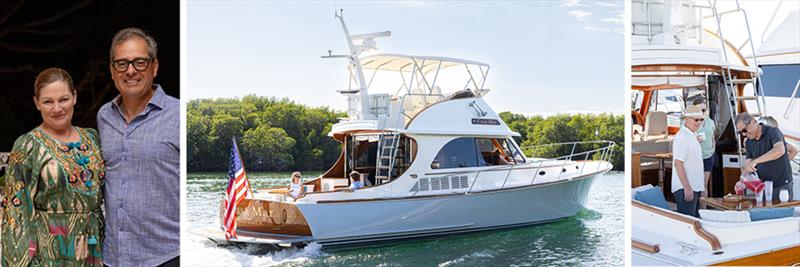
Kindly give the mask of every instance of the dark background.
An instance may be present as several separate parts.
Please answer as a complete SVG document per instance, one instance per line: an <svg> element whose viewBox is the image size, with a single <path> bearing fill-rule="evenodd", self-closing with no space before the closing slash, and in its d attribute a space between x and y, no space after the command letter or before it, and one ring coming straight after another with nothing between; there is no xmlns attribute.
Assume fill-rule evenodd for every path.
<svg viewBox="0 0 800 267"><path fill-rule="evenodd" d="M33 102L33 85L36 76L40 71L50 67L60 67L69 72L79 92L72 122L75 126L96 128L96 114L100 107L118 94L110 75L109 64L109 48L114 34L124 27L139 27L154 37L158 45L159 71L154 83L160 83L168 95L179 97L179 42L180 22L179 1L92 1L4 0L0 3L0 152L9 152L16 138L41 124L41 116Z"/></svg>

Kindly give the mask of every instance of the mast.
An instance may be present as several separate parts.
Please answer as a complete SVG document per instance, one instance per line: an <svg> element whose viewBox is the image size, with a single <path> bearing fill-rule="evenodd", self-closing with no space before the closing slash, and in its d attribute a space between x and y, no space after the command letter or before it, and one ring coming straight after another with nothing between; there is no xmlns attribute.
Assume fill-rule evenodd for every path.
<svg viewBox="0 0 800 267"><path fill-rule="evenodd" d="M342 9L335 13L335 17L339 20L347 40L347 44L350 51L349 60L350 64L354 66L355 70L355 75L357 79L359 88L360 108L360 115L358 119L371 119L369 98L368 91L363 73L361 64L358 58L359 55L362 51L361 47L355 45L347 28L343 18Z"/></svg>

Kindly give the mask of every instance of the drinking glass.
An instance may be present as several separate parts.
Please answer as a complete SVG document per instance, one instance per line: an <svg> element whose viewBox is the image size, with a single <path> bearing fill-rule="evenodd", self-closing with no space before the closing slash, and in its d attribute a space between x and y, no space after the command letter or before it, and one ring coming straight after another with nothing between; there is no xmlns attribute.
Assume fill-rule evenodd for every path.
<svg viewBox="0 0 800 267"><path fill-rule="evenodd" d="M755 194L756 202L757 206L762 206L762 204L764 196L764 191L766 190L761 190L761 191Z"/></svg>
<svg viewBox="0 0 800 267"><path fill-rule="evenodd" d="M788 189L782 189L779 194L779 198L782 203L788 202L789 198L789 194Z"/></svg>
<svg viewBox="0 0 800 267"><path fill-rule="evenodd" d="M772 204L773 192L773 181L765 181L765 185L764 192L766 200L765 202L768 204Z"/></svg>

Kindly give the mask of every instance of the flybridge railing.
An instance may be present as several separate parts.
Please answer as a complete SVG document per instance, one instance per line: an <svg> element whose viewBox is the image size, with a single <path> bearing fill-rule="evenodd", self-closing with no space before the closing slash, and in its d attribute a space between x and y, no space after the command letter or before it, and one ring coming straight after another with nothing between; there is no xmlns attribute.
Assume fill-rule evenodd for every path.
<svg viewBox="0 0 800 267"><path fill-rule="evenodd" d="M499 189L505 188L509 178L514 170L518 168L529 168L534 165L534 174L529 184L533 185L540 173L539 169L556 167L560 165L561 170L556 180L560 179L561 175L566 172L566 164L575 160L583 160L580 169L578 176L593 172L601 171L602 164L597 164L597 168L589 171L585 168L590 159L605 161L609 161L613 155L613 150L616 145L613 141L602 141L581 141L546 144L525 147L522 149L533 149L551 147L562 147L571 151L567 154L549 158L545 160L538 161L534 163L514 165L507 169L482 171L478 171L467 192L467 194L471 193L482 172L495 171L506 171L505 179ZM587 146L591 148L581 149ZM599 157L593 157L593 155L599 155ZM544 163L555 163L557 164L546 164Z"/></svg>

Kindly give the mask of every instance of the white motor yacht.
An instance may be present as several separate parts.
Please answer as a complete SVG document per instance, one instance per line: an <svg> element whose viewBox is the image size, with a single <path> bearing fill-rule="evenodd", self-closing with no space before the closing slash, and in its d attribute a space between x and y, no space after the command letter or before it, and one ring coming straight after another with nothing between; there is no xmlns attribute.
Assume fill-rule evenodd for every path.
<svg viewBox="0 0 800 267"><path fill-rule="evenodd" d="M322 175L304 183L307 193L295 199L286 196L284 188L257 189L253 195L243 200L237 210L238 237L225 240L222 225L194 232L219 242L275 244L290 246L316 242L324 246L356 244L516 227L550 222L572 216L584 209L588 193L597 177L611 170L610 158L615 143L606 141L562 143L521 148L513 138L520 135L511 130L483 97L490 91L483 86L489 71L489 64L457 58L378 53L375 39L389 36L390 32L350 34L341 15L337 13L351 52L340 56L330 52L322 58L341 58L347 60L350 87L340 91L348 100L348 116L333 126L328 135L342 144L339 159ZM362 174L366 187L348 191L348 174L354 171ZM525 157L525 152L561 152L557 157L545 158ZM220 205L220 217L225 208Z"/></svg>

